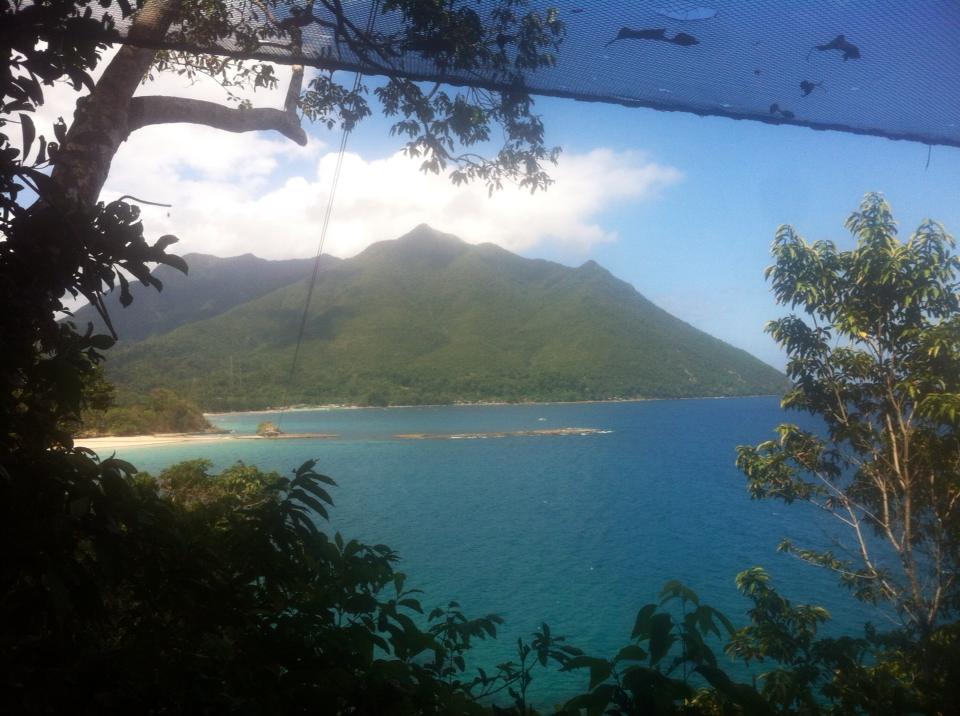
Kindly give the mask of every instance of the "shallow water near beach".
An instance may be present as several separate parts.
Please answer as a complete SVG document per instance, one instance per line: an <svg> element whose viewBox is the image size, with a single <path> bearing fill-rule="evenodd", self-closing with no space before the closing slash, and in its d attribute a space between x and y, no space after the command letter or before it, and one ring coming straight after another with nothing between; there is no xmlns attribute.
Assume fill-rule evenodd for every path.
<svg viewBox="0 0 960 716"><path fill-rule="evenodd" d="M238 460L286 473L311 457L318 460L318 469L338 480L329 528L371 543L385 542L400 553L409 584L423 588L422 602L427 609L456 598L469 616L495 612L507 619L498 641L478 646L474 662L489 667L512 658L518 636L527 637L542 622L592 655L610 656L628 640L637 609L656 599L661 585L669 579L679 579L739 624L745 623L748 604L733 585L736 572L758 564L769 570L782 594L795 601L825 605L834 616L826 632L857 634L867 619L885 625L883 616L852 599L830 574L775 551L784 536L802 545L824 546L838 533L827 516L801 505L751 501L735 464L735 446L767 439L777 423L787 420L813 426L800 415L782 413L776 397L752 398L610 403L327 410L217 415L212 422L240 434L253 433L260 421L271 419L288 432L334 433L340 437L326 440L244 441L122 449L117 455L152 473L180 460L207 457L219 469ZM554 670L534 673L534 701L546 707L586 688L586 673L561 674ZM593 428L597 433L410 440L395 438L395 434L482 434L569 428ZM748 674L721 658L738 677Z"/></svg>

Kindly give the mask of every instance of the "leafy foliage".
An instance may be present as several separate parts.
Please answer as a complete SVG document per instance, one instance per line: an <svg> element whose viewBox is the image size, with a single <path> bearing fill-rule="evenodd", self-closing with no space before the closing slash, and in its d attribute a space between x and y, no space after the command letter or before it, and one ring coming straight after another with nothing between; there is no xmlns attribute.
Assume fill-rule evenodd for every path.
<svg viewBox="0 0 960 716"><path fill-rule="evenodd" d="M110 404L98 408L89 408L83 412L80 425L76 431L77 437L94 437L108 435L118 436L163 433L192 433L213 431L214 429L196 405L181 398L169 390L157 388L134 404L121 407Z"/></svg>
<svg viewBox="0 0 960 716"><path fill-rule="evenodd" d="M73 541L74 559L49 560L47 570L6 589L3 631L4 712L104 709L109 712L219 712L240 710L251 713L293 713L312 703L334 713L358 708L367 713L478 713L482 711L447 672L438 677L449 657L462 664L463 640L451 635L464 625L435 617L430 631L422 631L411 617L422 609L393 566L398 557L385 545L370 546L323 533L315 524L333 502L326 488L335 483L305 463L289 478L238 464L214 476L204 460L181 463L153 478L118 460L81 462L103 474L102 481L72 493L61 531L46 525L35 537L49 545L54 536ZM4 511L5 532L40 524ZM10 552L4 571L16 570L32 543ZM496 617L472 623L492 634ZM109 515L111 530L95 529Z"/></svg>
<svg viewBox="0 0 960 716"><path fill-rule="evenodd" d="M674 580L664 585L660 601L640 608L630 640L612 659L580 655L565 661L563 670L583 669L589 672L589 690L566 702L561 713L622 716L641 713L706 715L729 714L756 716L787 715L953 713L959 694L947 675L960 664L956 625L945 627L917 642L903 632L881 635L869 624L863 638L818 637L818 628L830 618L822 607L793 603L774 590L770 576L758 566L736 576L739 591L752 602L749 625L736 629L725 615L702 603L696 593ZM715 651L722 645L727 656L754 665L752 684L736 682L725 670Z"/></svg>
<svg viewBox="0 0 960 716"><path fill-rule="evenodd" d="M567 661L563 670L589 669L589 691L568 701L564 708L565 713L609 714L622 715L638 713L712 713L713 709L727 703L749 707L763 704L758 694L748 687L734 683L718 668L717 660L709 643L711 639L734 634L734 627L724 615L701 601L693 591L676 581L670 581L663 587L660 604L647 604L638 611L630 642L609 659L581 655ZM697 687L693 681L694 674L698 674L713 686L714 690ZM661 610L665 605L677 605L678 611ZM765 713L761 708L749 713Z"/></svg>
<svg viewBox="0 0 960 716"><path fill-rule="evenodd" d="M436 173L448 169L455 184L480 179L493 191L509 180L536 192L552 183L542 164L556 161L560 149L545 146L543 121L533 112L533 101L525 87L525 73L553 66L566 29L556 9L531 7L527 0L501 0L481 6L467 0L387 0L373 5L368 20L358 19L349 4L339 0L266 0L244 4L220 1L182 4L158 45L168 47L156 55L154 69L192 77L201 74L213 77L239 102L236 90L242 87L274 87L278 81L271 65L196 53L225 46L240 55L263 56L264 48L281 48L295 58L303 53L304 33L330 38L325 58L332 64L359 64L366 73L387 78L372 92L383 113L392 120L391 134L403 138L405 153L422 159L422 170ZM349 84L331 70L324 70L309 82L308 89L297 97L294 108L309 120L350 129L372 113L369 88L362 81ZM491 89L448 87L441 80L453 71L477 73ZM416 80L418 67L428 67L439 82L430 86ZM503 140L489 158L470 149L497 146L498 136ZM160 6L159 0L146 0L145 12ZM374 29L377 14L386 20Z"/></svg>
<svg viewBox="0 0 960 716"><path fill-rule="evenodd" d="M845 223L858 242L853 250L841 251L829 240L808 244L789 226L780 227L773 248L776 263L766 271L778 302L803 311L769 323L767 330L787 352L793 388L783 400L784 407L808 412L824 420L825 436L788 424L778 426L778 440L738 448L738 461L753 497L811 501L849 527L851 538L846 555L810 550L785 542L781 547L816 565L834 569L860 599L893 604L905 623L924 633L957 613L960 603L960 430L960 286L956 277L960 261L951 251L955 242L938 223L926 220L906 242L899 242L890 207L878 194L869 194Z"/></svg>
<svg viewBox="0 0 960 716"><path fill-rule="evenodd" d="M0 300L5 308L0 317L0 332L4 337L4 349L0 354L0 464L7 462L17 450L34 451L52 444L70 446L69 425L74 424L84 406L83 383L93 379L93 369L116 338L55 321L56 312L65 312L61 297L66 293L81 296L100 309L109 328L109 319L103 311L102 293L116 286L123 302L129 297L127 274L131 274L147 285L161 287L148 265L162 263L187 271L182 259L165 251L177 239L166 235L150 245L144 237L137 207L121 200L84 207L67 201L57 185L43 171L58 151L66 128L61 124L55 127L56 142L37 135L29 114L44 100L42 86L66 76L77 87L91 84L89 73L102 49L103 24L84 12L86 3L60 0L23 8L7 2L1 6L7 62L0 77L1 131L14 122L20 124L21 146L14 146L9 134L0 133L0 271ZM40 199L27 209L22 199L32 194Z"/></svg>

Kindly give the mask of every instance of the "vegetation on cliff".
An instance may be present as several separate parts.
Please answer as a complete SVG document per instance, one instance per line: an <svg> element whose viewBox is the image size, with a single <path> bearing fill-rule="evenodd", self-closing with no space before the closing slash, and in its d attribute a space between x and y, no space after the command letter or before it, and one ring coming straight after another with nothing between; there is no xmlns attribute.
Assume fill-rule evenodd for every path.
<svg viewBox="0 0 960 716"><path fill-rule="evenodd" d="M547 261L522 258L492 244L472 245L423 225L398 240L378 243L354 258L328 264L322 271L313 296L293 386L286 388L307 286L300 280L202 320L185 321L171 331L140 341L123 341L111 355L107 373L118 386L122 403L146 388L166 387L210 410L257 409L279 405L286 394L289 403L385 405L434 404L467 401L553 401L744 395L780 393L787 388L786 378L770 366L668 314L592 261L574 269ZM215 303L221 281L213 281L203 305ZM125 310L137 314L136 304Z"/></svg>

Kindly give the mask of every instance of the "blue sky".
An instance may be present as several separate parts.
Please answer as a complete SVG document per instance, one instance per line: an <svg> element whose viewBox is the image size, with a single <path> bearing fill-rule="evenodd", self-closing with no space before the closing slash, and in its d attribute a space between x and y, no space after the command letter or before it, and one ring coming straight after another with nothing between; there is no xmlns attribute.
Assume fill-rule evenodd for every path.
<svg viewBox="0 0 960 716"><path fill-rule="evenodd" d="M842 246L853 245L842 223L867 191L882 191L890 202L906 236L927 216L943 222L952 232L960 232L960 150L935 146L926 169L927 147L913 143L799 128L614 107L585 107L590 119L578 126L576 109L549 102L543 107L556 140L573 151L593 141L637 149L682 170L685 179L664 191L661 199L638 209L622 206L603 217L623 238L614 244L598 246L595 258L655 301L690 322L773 363L783 362L776 348L758 329L776 312L761 274L769 262L769 247L778 224L790 223L809 240L832 239Z"/></svg>
<svg viewBox="0 0 960 716"><path fill-rule="evenodd" d="M853 244L842 223L867 191L881 191L892 204L904 239L928 216L943 223L951 233L960 234L960 149L933 147L927 168L928 147L921 144L833 132L540 97L536 106L545 119L549 142L562 146L566 154L582 154L601 147L618 152L639 152L653 161L679 169L682 179L658 191L654 200L618 202L595 217L600 226L618 236L615 242L594 244L587 252L562 244L543 243L519 253L575 265L590 257L633 285L647 297L692 324L782 368L783 357L761 327L778 312L762 276L777 225L791 223L807 240L832 239L844 248ZM387 136L385 121L376 117L360 128L350 140L350 148L372 157L396 150L396 141Z"/></svg>

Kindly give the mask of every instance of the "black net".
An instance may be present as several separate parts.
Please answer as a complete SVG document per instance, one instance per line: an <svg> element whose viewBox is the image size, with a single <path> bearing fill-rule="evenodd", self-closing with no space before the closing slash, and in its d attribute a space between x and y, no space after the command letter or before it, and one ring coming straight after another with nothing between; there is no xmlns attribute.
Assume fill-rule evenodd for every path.
<svg viewBox="0 0 960 716"><path fill-rule="evenodd" d="M702 3L677 0L588 1L545 0L544 5L555 6L568 29L554 66L525 74L526 90L538 94L834 130L960 147L960 3L955 0L898 2L871 0L706 0ZM344 17L336 18L318 2L313 10L317 21L304 24L302 50L294 51L282 42L253 45L230 39L191 49L336 69L361 70L368 74L398 74L420 79L497 88L504 80L493 72L447 70L442 71L413 47L388 60L360 56L323 24L348 21L363 29L372 13L369 0L342 1ZM398 14L375 12L374 32L386 36L403 31ZM491 2L470 2L482 15ZM251 6L250 0L237 0L233 6Z"/></svg>

